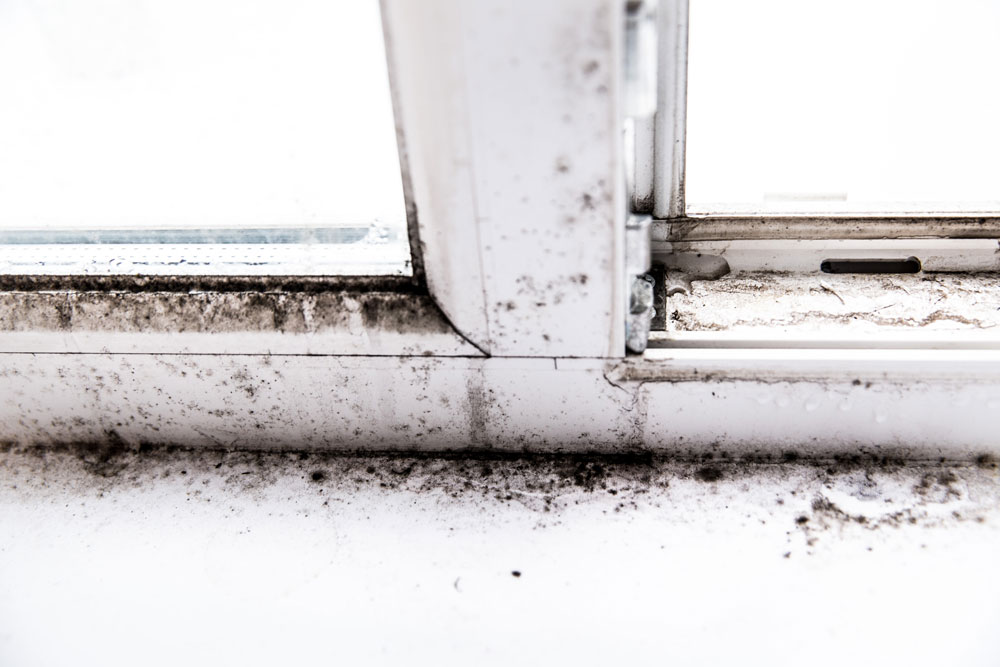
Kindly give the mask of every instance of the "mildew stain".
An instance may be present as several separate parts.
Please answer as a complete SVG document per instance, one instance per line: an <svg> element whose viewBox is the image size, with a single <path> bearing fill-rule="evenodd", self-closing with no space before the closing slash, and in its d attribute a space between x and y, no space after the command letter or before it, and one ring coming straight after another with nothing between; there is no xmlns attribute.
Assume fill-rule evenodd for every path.
<svg viewBox="0 0 1000 667"><path fill-rule="evenodd" d="M428 295L379 292L357 293L351 292L295 293L248 291L183 293L171 292L65 292L0 292L0 331L62 331L66 332L101 331L120 333L147 332L195 332L199 333L254 332L313 333L326 330L350 328L354 314L360 312L364 326L372 330L432 334L450 334L452 330Z"/></svg>
<svg viewBox="0 0 1000 667"><path fill-rule="evenodd" d="M717 498L720 514L753 511L765 521L788 522L787 547L775 552L776 559L797 552L810 555L828 532L838 536L846 530L877 532L947 527L962 523L981 524L995 521L1000 507L1000 481L995 468L973 465L906 465L853 459L830 463L768 463L720 461L684 461L646 454L613 456L477 454L473 455L379 456L297 452L277 453L144 447L137 449L112 435L103 447L79 445L56 448L17 448L8 443L0 448L0 477L7 493L60 492L87 496L108 494L123 489L150 490L161 484L180 484L192 498L205 503L243 496L260 497L280 485L282 498L291 490L302 510L318 509L334 498L349 499L361 491L413 494L472 508L516 504L543 515L558 515L582 503L602 503L611 514L653 506L665 511L698 498Z"/></svg>

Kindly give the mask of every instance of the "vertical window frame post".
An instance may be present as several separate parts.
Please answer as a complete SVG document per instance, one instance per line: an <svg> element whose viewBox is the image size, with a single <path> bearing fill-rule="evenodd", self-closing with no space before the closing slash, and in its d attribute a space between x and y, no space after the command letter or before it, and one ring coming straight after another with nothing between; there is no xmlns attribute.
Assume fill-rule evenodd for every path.
<svg viewBox="0 0 1000 667"><path fill-rule="evenodd" d="M656 143L654 162L654 217L662 219L682 218L685 214L685 173L689 0L660 0L657 19L658 25L658 62L657 111L655 123Z"/></svg>

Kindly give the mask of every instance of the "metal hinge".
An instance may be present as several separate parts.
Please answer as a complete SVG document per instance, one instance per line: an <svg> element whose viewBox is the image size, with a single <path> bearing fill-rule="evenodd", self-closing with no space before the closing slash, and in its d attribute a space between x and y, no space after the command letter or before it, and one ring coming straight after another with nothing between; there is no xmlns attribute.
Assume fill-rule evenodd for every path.
<svg viewBox="0 0 1000 667"><path fill-rule="evenodd" d="M631 215L626 226L626 279L628 298L626 321L626 350L632 353L641 353L647 348L651 321L654 315L654 278L648 274L651 267L651 216Z"/></svg>

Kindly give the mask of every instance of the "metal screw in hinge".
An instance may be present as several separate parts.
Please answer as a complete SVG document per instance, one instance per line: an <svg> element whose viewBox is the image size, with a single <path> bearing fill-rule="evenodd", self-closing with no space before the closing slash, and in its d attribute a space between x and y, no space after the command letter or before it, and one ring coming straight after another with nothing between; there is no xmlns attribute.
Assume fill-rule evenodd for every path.
<svg viewBox="0 0 1000 667"><path fill-rule="evenodd" d="M629 353L642 353L647 347L650 325L653 314L654 279L646 273L650 268L651 263L650 244L650 228L651 218L647 216L631 216L626 226L626 270L628 294L628 312L626 318L626 348Z"/></svg>
<svg viewBox="0 0 1000 667"><path fill-rule="evenodd" d="M629 311L626 322L626 347L629 352L638 354L643 352L647 347L651 321L655 313L654 306L654 279L647 274L633 276L630 287L629 304Z"/></svg>

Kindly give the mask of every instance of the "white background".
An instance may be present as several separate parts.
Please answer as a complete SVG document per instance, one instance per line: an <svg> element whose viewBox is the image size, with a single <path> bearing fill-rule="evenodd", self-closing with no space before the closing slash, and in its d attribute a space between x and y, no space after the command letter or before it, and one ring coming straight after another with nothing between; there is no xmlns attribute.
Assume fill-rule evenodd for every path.
<svg viewBox="0 0 1000 667"><path fill-rule="evenodd" d="M0 3L0 229L288 226L367 225L376 222L404 229L405 217L377 0L88 0L11 0Z"/></svg>
<svg viewBox="0 0 1000 667"><path fill-rule="evenodd" d="M764 0L691 0L690 13L687 136L687 199L689 212L763 211L790 212L1000 211L1000 85L1000 4L991 0L849 0L838 1Z"/></svg>

